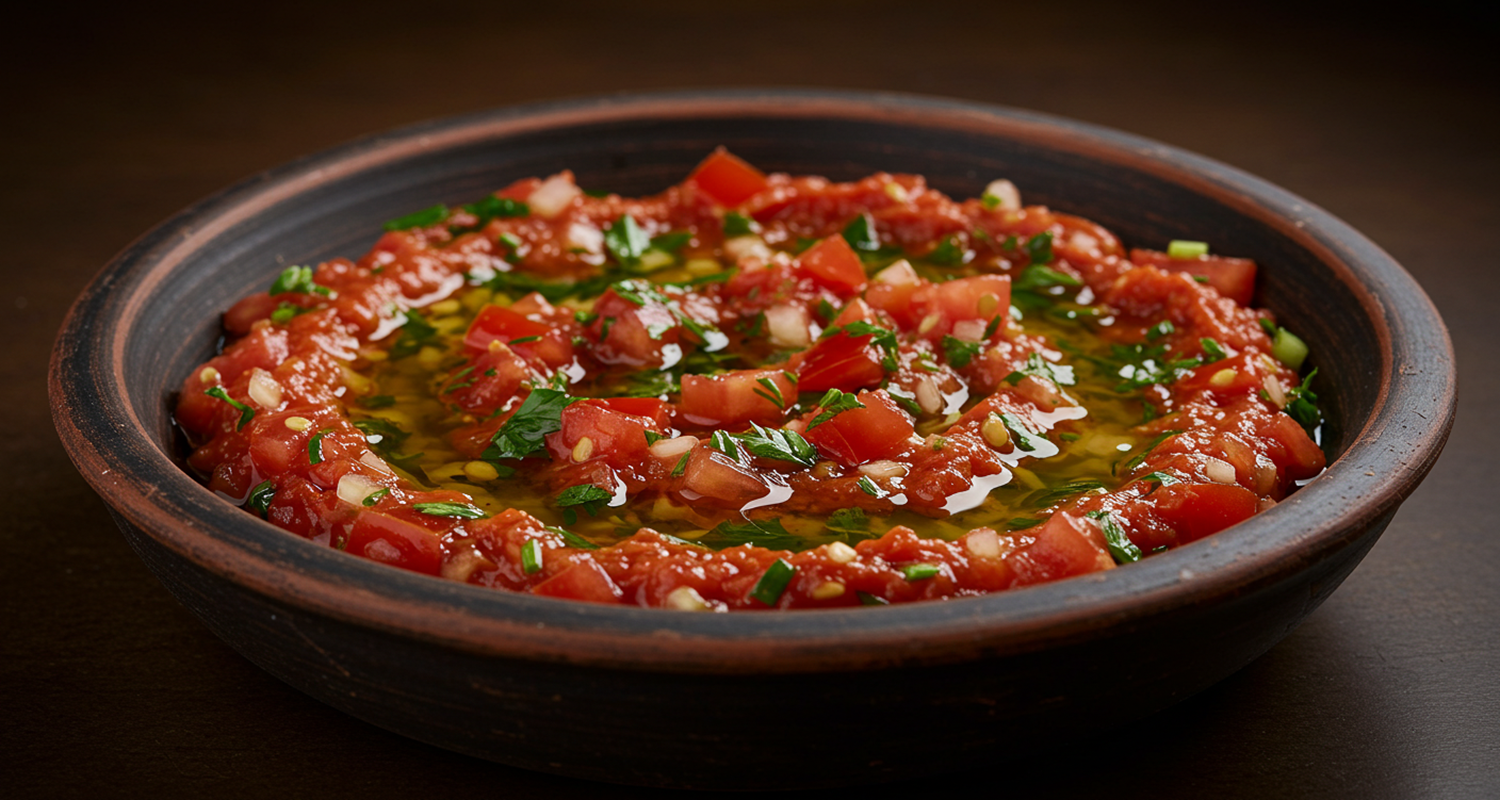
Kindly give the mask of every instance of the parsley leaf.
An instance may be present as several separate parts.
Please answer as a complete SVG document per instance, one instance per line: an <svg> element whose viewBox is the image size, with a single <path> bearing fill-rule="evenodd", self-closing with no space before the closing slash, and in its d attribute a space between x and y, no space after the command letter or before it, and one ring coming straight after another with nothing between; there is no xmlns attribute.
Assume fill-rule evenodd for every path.
<svg viewBox="0 0 1500 800"><path fill-rule="evenodd" d="M855 395L843 392L837 389L829 389L818 402L816 407L822 409L822 413L818 414L810 421L805 430L810 431L841 413L858 408L865 408L864 404L858 401Z"/></svg>
<svg viewBox="0 0 1500 800"><path fill-rule="evenodd" d="M564 510L564 517L568 524L574 524L578 518L574 507L581 507L592 516L597 516L612 498L612 493L592 484L580 484L564 489L557 498L557 505Z"/></svg>
<svg viewBox="0 0 1500 800"><path fill-rule="evenodd" d="M1104 489L1104 485L1101 481L1090 479L1083 479L1066 483L1061 485L1040 490L1027 499L1027 505L1036 508L1048 508L1072 496Z"/></svg>
<svg viewBox="0 0 1500 800"><path fill-rule="evenodd" d="M956 267L963 264L968 254L965 249L957 245L955 238L950 236L943 241L925 256L925 260L940 266Z"/></svg>
<svg viewBox="0 0 1500 800"><path fill-rule="evenodd" d="M1216 340L1204 336L1200 341L1205 357L1204 363L1212 363L1227 358L1228 354Z"/></svg>
<svg viewBox="0 0 1500 800"><path fill-rule="evenodd" d="M894 331L882 327L865 320L857 320L846 325L832 327L824 331L819 339L826 339L841 332L852 338L867 336L871 337L870 342L882 351L882 368L886 371L895 371L898 366L897 356L899 347L897 337Z"/></svg>
<svg viewBox="0 0 1500 800"><path fill-rule="evenodd" d="M244 505L246 509L256 513L263 518L267 516L269 506L275 497L276 491L274 483L269 479L253 487L248 495Z"/></svg>
<svg viewBox="0 0 1500 800"><path fill-rule="evenodd" d="M758 457L791 462L810 467L816 464L820 458L817 450L799 434L791 430L763 428L752 421L750 431L732 436L752 455Z"/></svg>
<svg viewBox="0 0 1500 800"><path fill-rule="evenodd" d="M787 531L777 518L758 520L747 520L743 522L723 521L711 530L710 536L716 548L749 544L770 549L800 549L803 545L802 540Z"/></svg>
<svg viewBox="0 0 1500 800"><path fill-rule="evenodd" d="M205 391L204 394L222 400L241 413L236 425L236 430L242 430L254 416L256 412L251 407L232 398L222 386L215 386Z"/></svg>
<svg viewBox="0 0 1500 800"><path fill-rule="evenodd" d="M723 234L725 238L731 238L757 233L758 225L750 218L737 212L730 211L725 213L723 220Z"/></svg>
<svg viewBox="0 0 1500 800"><path fill-rule="evenodd" d="M998 414L1006 427L1011 433L1017 448L1023 451L1030 452L1038 450L1040 446L1039 438L1045 441L1045 437L1041 437L1015 415L1007 412Z"/></svg>
<svg viewBox="0 0 1500 800"><path fill-rule="evenodd" d="M868 213L862 213L850 222L842 231L842 236L851 247L858 252L873 253L881 249L881 245L873 219Z"/></svg>
<svg viewBox="0 0 1500 800"><path fill-rule="evenodd" d="M546 526L544 529L560 536L568 546L579 549L590 550L594 550L599 549L599 546L584 538L563 528L552 526Z"/></svg>
<svg viewBox="0 0 1500 800"><path fill-rule="evenodd" d="M401 333L392 347L390 353L391 358L397 359L407 357L416 353L423 346L435 340L438 332L420 313L410 312L402 312L405 320L400 329Z"/></svg>
<svg viewBox="0 0 1500 800"><path fill-rule="evenodd" d="M869 533L870 522L865 512L857 507L840 509L834 512L826 519L825 528L830 531L848 536L868 537Z"/></svg>
<svg viewBox="0 0 1500 800"><path fill-rule="evenodd" d="M502 459L523 459L538 453L545 453L545 436L561 429L560 416L562 409L576 400L564 391L544 388L537 388L532 390L520 406L494 434L491 444L480 457L490 461Z"/></svg>
<svg viewBox="0 0 1500 800"><path fill-rule="evenodd" d="M445 205L439 204L386 222L383 226L384 231L406 230L413 228L429 227L447 218L449 211Z"/></svg>
<svg viewBox="0 0 1500 800"><path fill-rule="evenodd" d="M1316 404L1318 398L1317 394L1311 391L1310 384L1318 371L1315 367L1306 377L1300 386L1286 393L1289 401L1284 411L1301 425L1311 435L1322 422L1323 418L1320 410Z"/></svg>
<svg viewBox="0 0 1500 800"><path fill-rule="evenodd" d="M963 368L968 366L974 357L983 350L983 343L977 342L970 342L945 334L942 340L942 346L949 364L956 368Z"/></svg>
<svg viewBox="0 0 1500 800"><path fill-rule="evenodd" d="M1088 513L1086 516L1099 522L1105 537L1107 546L1116 563L1121 564L1137 562L1143 557L1140 550L1129 538L1123 529L1108 511L1097 510Z"/></svg>
<svg viewBox="0 0 1500 800"><path fill-rule="evenodd" d="M524 202L508 198L501 198L491 195L477 202L463 206L463 210L479 218L475 227L483 227L490 219L528 216L530 212L529 206Z"/></svg>
<svg viewBox="0 0 1500 800"><path fill-rule="evenodd" d="M1164 432L1156 437L1150 442L1135 456L1125 463L1123 468L1124 472L1128 473L1143 462L1148 454L1167 439L1171 437L1182 433L1184 431L1178 430L1170 430Z"/></svg>
<svg viewBox="0 0 1500 800"><path fill-rule="evenodd" d="M862 476L856 483L857 487L862 491L867 494L878 499L886 496L887 492L883 489L867 476Z"/></svg>
<svg viewBox="0 0 1500 800"><path fill-rule="evenodd" d="M486 518L488 514L472 504L452 502L432 502L430 503L415 503L412 507L421 513L430 516L469 519L479 519Z"/></svg>
<svg viewBox="0 0 1500 800"><path fill-rule="evenodd" d="M1024 247L1029 259L1029 263L1033 265L1040 265L1047 264L1053 261L1054 255L1052 247L1053 237L1050 232L1042 232L1029 237Z"/></svg>
<svg viewBox="0 0 1500 800"><path fill-rule="evenodd" d="M1009 374L1003 380L1013 386L1017 384L1027 376L1032 376L1045 379L1059 386L1070 386L1075 385L1076 381L1072 367L1054 364L1042 357L1039 353L1034 352L1029 354L1026 363L1020 369Z"/></svg>
<svg viewBox="0 0 1500 800"><path fill-rule="evenodd" d="M626 266L632 266L638 263L641 255L651 246L651 239L630 214L622 214L604 233L605 246L619 264Z"/></svg>
<svg viewBox="0 0 1500 800"><path fill-rule="evenodd" d="M1081 281L1067 274L1040 263L1034 263L1024 268L1016 280L1014 286L1016 290L1031 291L1058 286L1075 287L1082 286Z"/></svg>

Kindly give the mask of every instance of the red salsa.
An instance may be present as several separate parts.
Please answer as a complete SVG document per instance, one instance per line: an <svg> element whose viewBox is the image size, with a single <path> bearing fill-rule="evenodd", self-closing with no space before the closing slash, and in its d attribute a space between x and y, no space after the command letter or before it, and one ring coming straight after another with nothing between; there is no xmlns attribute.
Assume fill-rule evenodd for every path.
<svg viewBox="0 0 1500 800"><path fill-rule="evenodd" d="M365 256L285 269L268 291L241 300L224 315L227 346L184 381L175 416L193 446L189 462L214 491L297 536L398 567L492 588L589 601L712 611L872 605L983 594L1112 568L1206 537L1269 507L1324 467L1311 376L1298 376L1308 348L1251 303L1256 263L1211 254L1202 242L1173 242L1167 252L1125 248L1110 231L1082 218L1022 204L1016 187L998 179L980 197L957 203L913 175L877 174L850 184L761 172L721 148L678 185L645 199L583 192L569 173L521 180L471 205L429 208L390 222Z"/></svg>

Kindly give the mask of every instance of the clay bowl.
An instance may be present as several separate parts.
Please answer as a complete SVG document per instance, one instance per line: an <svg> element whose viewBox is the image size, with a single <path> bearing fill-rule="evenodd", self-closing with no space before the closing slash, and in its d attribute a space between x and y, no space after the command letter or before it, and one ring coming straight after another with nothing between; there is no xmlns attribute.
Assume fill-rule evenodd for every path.
<svg viewBox="0 0 1500 800"><path fill-rule="evenodd" d="M939 772L1099 732L1186 698L1240 668L1285 636L1348 575L1433 464L1449 432L1454 406L1454 357L1443 323L1413 278L1369 240L1309 202L1222 164L1134 136L1037 114L947 100L849 92L733 91L587 99L499 110L378 135L261 174L185 210L129 246L82 293L61 331L52 362L51 397L61 438L83 475L105 499L133 547L175 596L244 656L306 693L373 724L442 747L526 768L631 785L744 789L845 784ZM1273 509L1223 533L1127 568L985 598L843 611L717 615L601 606L489 591L392 569L300 540L218 499L183 472L169 417L173 392L186 373L213 353L222 309L268 282L285 265L365 252L384 220L438 202L466 202L516 178L572 168L583 186L636 194L664 189L719 143L766 169L853 179L877 170L916 172L952 196L972 196L997 175L1013 179L1028 200L1098 220L1131 244L1161 248L1171 238L1202 239L1263 264L1259 298L1311 343L1328 420L1323 439L1333 461L1325 474Z"/></svg>

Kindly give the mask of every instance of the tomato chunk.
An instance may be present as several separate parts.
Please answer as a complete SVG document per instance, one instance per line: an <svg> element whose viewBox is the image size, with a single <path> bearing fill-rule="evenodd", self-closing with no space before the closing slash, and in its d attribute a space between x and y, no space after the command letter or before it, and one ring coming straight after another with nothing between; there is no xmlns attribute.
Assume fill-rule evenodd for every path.
<svg viewBox="0 0 1500 800"><path fill-rule="evenodd" d="M697 167L689 179L721 205L727 207L735 207L767 187L766 175L720 146Z"/></svg>
<svg viewBox="0 0 1500 800"><path fill-rule="evenodd" d="M690 422L708 427L739 426L751 421L770 424L780 420L785 410L796 402L798 387L783 370L740 370L717 375L683 375L681 382L681 410Z"/></svg>
<svg viewBox="0 0 1500 800"><path fill-rule="evenodd" d="M873 335L853 336L840 332L831 337L818 341L807 353L797 370L800 390L821 392L834 388L850 391L879 384L884 379L883 354L871 343Z"/></svg>
<svg viewBox="0 0 1500 800"><path fill-rule="evenodd" d="M822 240L800 255L797 264L817 282L844 295L859 291L868 283L861 261L853 249L841 235L833 235Z"/></svg>
<svg viewBox="0 0 1500 800"><path fill-rule="evenodd" d="M1167 271L1184 272L1203 277L1222 295L1243 306L1247 306L1252 302L1257 266L1253 260L1212 255L1207 255L1184 259L1175 259L1163 252L1144 249L1131 249L1130 260L1137 265L1154 266Z"/></svg>
<svg viewBox="0 0 1500 800"><path fill-rule="evenodd" d="M1162 487L1155 492L1157 513L1175 529L1183 542L1193 541L1218 532L1253 515L1257 507L1257 497L1250 491L1237 485L1211 484L1190 485L1181 484Z"/></svg>
<svg viewBox="0 0 1500 800"><path fill-rule="evenodd" d="M850 466L898 456L911 451L914 431L912 420L883 390L859 393L857 399L864 407L844 411L805 431L804 436L828 458ZM816 410L805 417L809 421L816 419L821 410Z"/></svg>
<svg viewBox="0 0 1500 800"><path fill-rule="evenodd" d="M619 603L623 595L622 591L597 562L591 559L576 561L574 565L532 587L531 592L537 595L599 603Z"/></svg>
<svg viewBox="0 0 1500 800"><path fill-rule="evenodd" d="M623 412L599 400L584 400L567 406L560 415L561 429L547 436L547 445L554 458L562 463L601 460L613 466L620 467L645 459L647 451L646 431L656 429L659 425L654 418Z"/></svg>
<svg viewBox="0 0 1500 800"><path fill-rule="evenodd" d="M1012 553L1005 558L1016 572L1018 585L1026 585L1094 572L1114 567L1114 562L1104 545L1101 534L1091 522L1060 511L1055 514L1037 530L1035 542L1030 546Z"/></svg>
<svg viewBox="0 0 1500 800"><path fill-rule="evenodd" d="M1009 276L997 275L980 275L937 284L925 284L913 294L911 304L912 316L919 321L919 331L929 339L935 341L952 332L957 323L972 320L988 322L997 316L1009 312L1011 286Z"/></svg>
<svg viewBox="0 0 1500 800"><path fill-rule="evenodd" d="M431 530L377 511L363 510L354 521L345 550L390 565L431 575L440 574L442 552L439 536Z"/></svg>

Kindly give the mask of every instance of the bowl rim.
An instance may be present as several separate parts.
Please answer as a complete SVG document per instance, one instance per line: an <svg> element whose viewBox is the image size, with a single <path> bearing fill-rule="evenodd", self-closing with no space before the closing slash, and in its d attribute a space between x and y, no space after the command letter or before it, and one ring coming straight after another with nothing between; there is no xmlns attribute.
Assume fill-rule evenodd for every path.
<svg viewBox="0 0 1500 800"><path fill-rule="evenodd" d="M809 89L725 89L616 94L525 104L420 123L361 138L266 170L195 203L148 231L111 260L81 293L62 325L49 366L49 394L59 435L74 464L119 518L194 565L268 598L352 624L482 655L640 670L725 673L818 672L918 663L944 663L1026 652L1129 628L1158 614L1247 595L1342 548L1398 506L1432 467L1451 429L1457 392L1453 347L1436 309L1412 277L1368 238L1312 203L1240 170L1178 148L1090 123L979 102L897 93ZM132 310L189 254L247 218L311 188L447 148L563 126L644 119L681 120L708 116L860 119L1018 139L1030 145L1123 164L1208 195L1305 247L1350 286L1377 332L1383 372L1374 412L1325 474L1275 507L1217 535L1123 569L974 598L884 607L755 614L696 614L566 601L480 588L398 570L306 542L223 502L179 468L152 440L125 396L124 357ZM214 530L233 531L235 542L212 534Z"/></svg>

